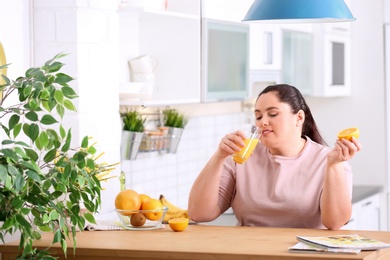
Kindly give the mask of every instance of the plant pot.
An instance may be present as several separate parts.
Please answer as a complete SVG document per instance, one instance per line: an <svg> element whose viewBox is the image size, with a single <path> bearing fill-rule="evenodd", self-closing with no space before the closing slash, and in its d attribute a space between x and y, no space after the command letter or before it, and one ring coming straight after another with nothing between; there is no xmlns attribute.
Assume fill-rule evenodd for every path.
<svg viewBox="0 0 390 260"><path fill-rule="evenodd" d="M184 128L181 128L169 127L168 132L169 138L170 138L167 152L170 153L176 153L181 137L184 130Z"/></svg>
<svg viewBox="0 0 390 260"><path fill-rule="evenodd" d="M121 158L127 160L132 160L136 159L142 139L143 135L143 132L122 131L121 146Z"/></svg>

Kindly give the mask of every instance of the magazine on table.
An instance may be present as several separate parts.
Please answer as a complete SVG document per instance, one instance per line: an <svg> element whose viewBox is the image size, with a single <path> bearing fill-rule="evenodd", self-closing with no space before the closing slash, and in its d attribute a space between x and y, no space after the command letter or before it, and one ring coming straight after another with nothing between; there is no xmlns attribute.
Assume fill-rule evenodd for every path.
<svg viewBox="0 0 390 260"><path fill-rule="evenodd" d="M304 252L311 253L309 252L329 253L338 253L353 254L357 254L361 252L361 250L359 249L346 249L332 248L328 248L302 242L299 242L293 246L288 248L289 252L296 252L300 253Z"/></svg>
<svg viewBox="0 0 390 260"><path fill-rule="evenodd" d="M326 249L347 249L370 250L376 250L384 248L390 248L390 244L370 238L366 237L356 234L352 235L345 235L323 236L319 236L315 237L311 236L310 237L304 236L297 236L297 240L306 244Z"/></svg>

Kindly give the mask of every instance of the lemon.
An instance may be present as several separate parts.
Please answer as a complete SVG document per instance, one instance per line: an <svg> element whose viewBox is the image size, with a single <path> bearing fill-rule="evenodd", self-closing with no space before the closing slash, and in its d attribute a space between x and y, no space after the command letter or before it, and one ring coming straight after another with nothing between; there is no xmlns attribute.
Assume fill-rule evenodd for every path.
<svg viewBox="0 0 390 260"><path fill-rule="evenodd" d="M189 221L189 219L187 218L176 218L169 220L168 223L171 229L178 232L185 230L187 228Z"/></svg>
<svg viewBox="0 0 390 260"><path fill-rule="evenodd" d="M346 139L350 141L352 140L352 136L353 137L357 139L359 138L360 132L358 128L354 127L352 128L348 128L341 131L337 135L340 140L342 139Z"/></svg>

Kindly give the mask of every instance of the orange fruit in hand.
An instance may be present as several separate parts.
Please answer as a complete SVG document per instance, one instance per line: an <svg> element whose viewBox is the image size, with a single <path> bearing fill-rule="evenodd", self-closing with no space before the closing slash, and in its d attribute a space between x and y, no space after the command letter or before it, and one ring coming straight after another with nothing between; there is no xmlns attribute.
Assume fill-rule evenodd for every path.
<svg viewBox="0 0 390 260"><path fill-rule="evenodd" d="M337 135L340 140L342 139L346 139L350 141L352 140L352 136L353 137L357 139L359 138L360 132L358 128L354 127L352 128L348 128L341 131Z"/></svg>
<svg viewBox="0 0 390 260"><path fill-rule="evenodd" d="M142 204L141 210L142 210L155 211L153 212L143 212L146 218L150 220L157 220L161 218L163 214L163 206L160 200L151 198L152 199L147 200L144 204Z"/></svg>
<svg viewBox="0 0 390 260"><path fill-rule="evenodd" d="M139 195L136 191L129 189L122 191L118 193L115 199L115 205L116 209L123 210L130 210L135 211L140 209L141 205L141 200ZM122 215L128 216L133 214L137 212L121 212Z"/></svg>
<svg viewBox="0 0 390 260"><path fill-rule="evenodd" d="M188 225L189 221L189 219L187 218L176 218L169 220L168 223L171 229L178 232L185 230Z"/></svg>

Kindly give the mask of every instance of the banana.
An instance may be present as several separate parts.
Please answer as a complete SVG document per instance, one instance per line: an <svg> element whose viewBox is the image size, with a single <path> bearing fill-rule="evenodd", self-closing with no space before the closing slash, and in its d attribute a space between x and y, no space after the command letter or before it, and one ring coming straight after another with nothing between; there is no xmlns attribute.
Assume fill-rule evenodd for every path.
<svg viewBox="0 0 390 260"><path fill-rule="evenodd" d="M177 218L189 218L188 211L184 209L178 207L170 202L162 195L161 194L159 199L162 204L168 208L163 220L164 222L168 222L170 219Z"/></svg>
<svg viewBox="0 0 390 260"><path fill-rule="evenodd" d="M189 218L188 213L185 211L181 212L178 212L174 214L170 214L166 213L166 215L164 217L163 222L166 223L171 219L178 218Z"/></svg>

